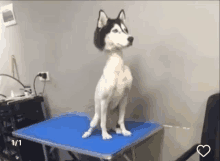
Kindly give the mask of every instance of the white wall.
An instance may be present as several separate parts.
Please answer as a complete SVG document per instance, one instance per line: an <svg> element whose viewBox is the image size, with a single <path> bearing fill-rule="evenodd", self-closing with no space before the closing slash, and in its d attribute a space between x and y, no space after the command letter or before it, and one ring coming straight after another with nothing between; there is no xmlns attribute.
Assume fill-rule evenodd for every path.
<svg viewBox="0 0 220 161"><path fill-rule="evenodd" d="M0 73L10 74L8 59L10 55L15 55L21 80L24 84L33 84L34 77L40 71L50 71L51 82L46 85L45 100L51 116L65 112L75 111L82 112L88 112L93 116L93 100L95 87L101 75L105 62L105 56L93 46L93 36L97 21L99 9L103 9L109 17L115 18L121 9L125 10L127 20L126 24L130 32L134 37L134 45L124 52L125 61L129 64L134 78L126 117L138 120L153 120L165 124L183 127L189 127L192 131L186 134L189 139L182 141L175 132L167 131L171 137L177 137L176 141L166 142L171 149L168 153L164 153L164 158L171 160L177 157L176 149L171 147L176 143L180 148L179 154L193 142L200 140L205 111L205 107L208 96L219 91L219 2L193 2L189 1L173 2L151 2L125 2L121 1L99 2L35 2L13 2L17 25L6 28L1 24L0 57ZM17 91L20 87L12 80L5 78L1 78L0 93L9 95L11 89ZM43 87L42 82L38 82L36 87L39 93ZM2 1L0 6L10 2Z"/></svg>

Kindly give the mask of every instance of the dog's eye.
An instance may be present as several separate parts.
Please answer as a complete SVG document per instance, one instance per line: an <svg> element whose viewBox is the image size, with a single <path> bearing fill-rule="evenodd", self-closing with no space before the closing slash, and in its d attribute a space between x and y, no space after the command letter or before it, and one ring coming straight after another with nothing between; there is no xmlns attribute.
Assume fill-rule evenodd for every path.
<svg viewBox="0 0 220 161"><path fill-rule="evenodd" d="M114 29L113 32L116 33L119 31L116 29Z"/></svg>

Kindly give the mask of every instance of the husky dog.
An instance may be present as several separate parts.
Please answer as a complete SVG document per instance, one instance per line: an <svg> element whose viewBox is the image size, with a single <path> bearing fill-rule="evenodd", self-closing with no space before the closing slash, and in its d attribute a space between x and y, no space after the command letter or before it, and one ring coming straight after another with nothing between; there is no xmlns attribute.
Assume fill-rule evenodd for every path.
<svg viewBox="0 0 220 161"><path fill-rule="evenodd" d="M90 136L96 126L101 122L102 136L103 141L104 140L113 138L107 131L106 125L107 123L107 114L109 110L113 111L118 108L118 119L116 124L112 128L117 134L121 134L125 136L131 136L131 132L125 129L124 120L127 103L128 94L131 88L133 79L129 67L124 64L122 50L123 49L132 45L134 38L128 34L128 31L125 25L125 14L124 10L121 10L117 18L113 19L108 18L104 11L100 9L99 16L97 26L94 36L94 43L96 47L100 50L105 52L108 57L106 64L103 70L103 73L97 84L95 92L95 114L93 118L90 123L90 129L83 134L82 138L86 138Z"/></svg>

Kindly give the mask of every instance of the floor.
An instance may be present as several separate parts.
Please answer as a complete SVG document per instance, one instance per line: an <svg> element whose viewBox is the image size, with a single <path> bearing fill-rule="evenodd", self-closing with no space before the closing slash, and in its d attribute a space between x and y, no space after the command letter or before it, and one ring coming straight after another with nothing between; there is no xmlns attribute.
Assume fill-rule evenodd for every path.
<svg viewBox="0 0 220 161"><path fill-rule="evenodd" d="M201 128L196 128L198 129L192 128L188 129L188 130L181 128L169 127L165 127L164 141L162 153L163 158L162 161L171 161L175 160L179 157L186 151L191 148L191 147L197 143L199 143L201 139L201 135L202 131ZM199 161L199 154L196 152L192 157L187 160L189 161Z"/></svg>

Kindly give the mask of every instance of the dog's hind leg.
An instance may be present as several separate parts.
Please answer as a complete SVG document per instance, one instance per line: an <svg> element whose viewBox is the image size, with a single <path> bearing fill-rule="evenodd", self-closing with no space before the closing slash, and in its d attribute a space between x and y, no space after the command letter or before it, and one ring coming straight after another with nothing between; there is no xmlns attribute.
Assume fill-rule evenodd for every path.
<svg viewBox="0 0 220 161"><path fill-rule="evenodd" d="M122 133L119 123L118 125L118 120L115 126L113 126L112 130L116 132L116 134L122 134ZM118 116L119 112L119 105L117 105L115 109L112 111L115 113L117 113L117 117L120 117ZM115 120L116 120L116 119L115 118Z"/></svg>
<svg viewBox="0 0 220 161"><path fill-rule="evenodd" d="M95 127L97 126L100 119L100 104L97 100L95 103L95 114L91 122L90 123L90 127L88 131L83 134L82 138L86 138L90 136L94 130Z"/></svg>
<svg viewBox="0 0 220 161"><path fill-rule="evenodd" d="M113 129L116 133L117 134L122 134L121 128L116 126L116 127L113 128Z"/></svg>
<svg viewBox="0 0 220 161"><path fill-rule="evenodd" d="M102 100L101 101L101 120L102 136L103 140L110 139L113 137L109 134L108 134L106 126L107 112L108 107L109 103L109 98L107 98Z"/></svg>
<svg viewBox="0 0 220 161"><path fill-rule="evenodd" d="M130 136L132 135L130 131L126 130L124 123L125 114L127 103L128 94L126 93L122 99L120 103L119 110L119 118L118 123L120 126L121 131L124 136Z"/></svg>

